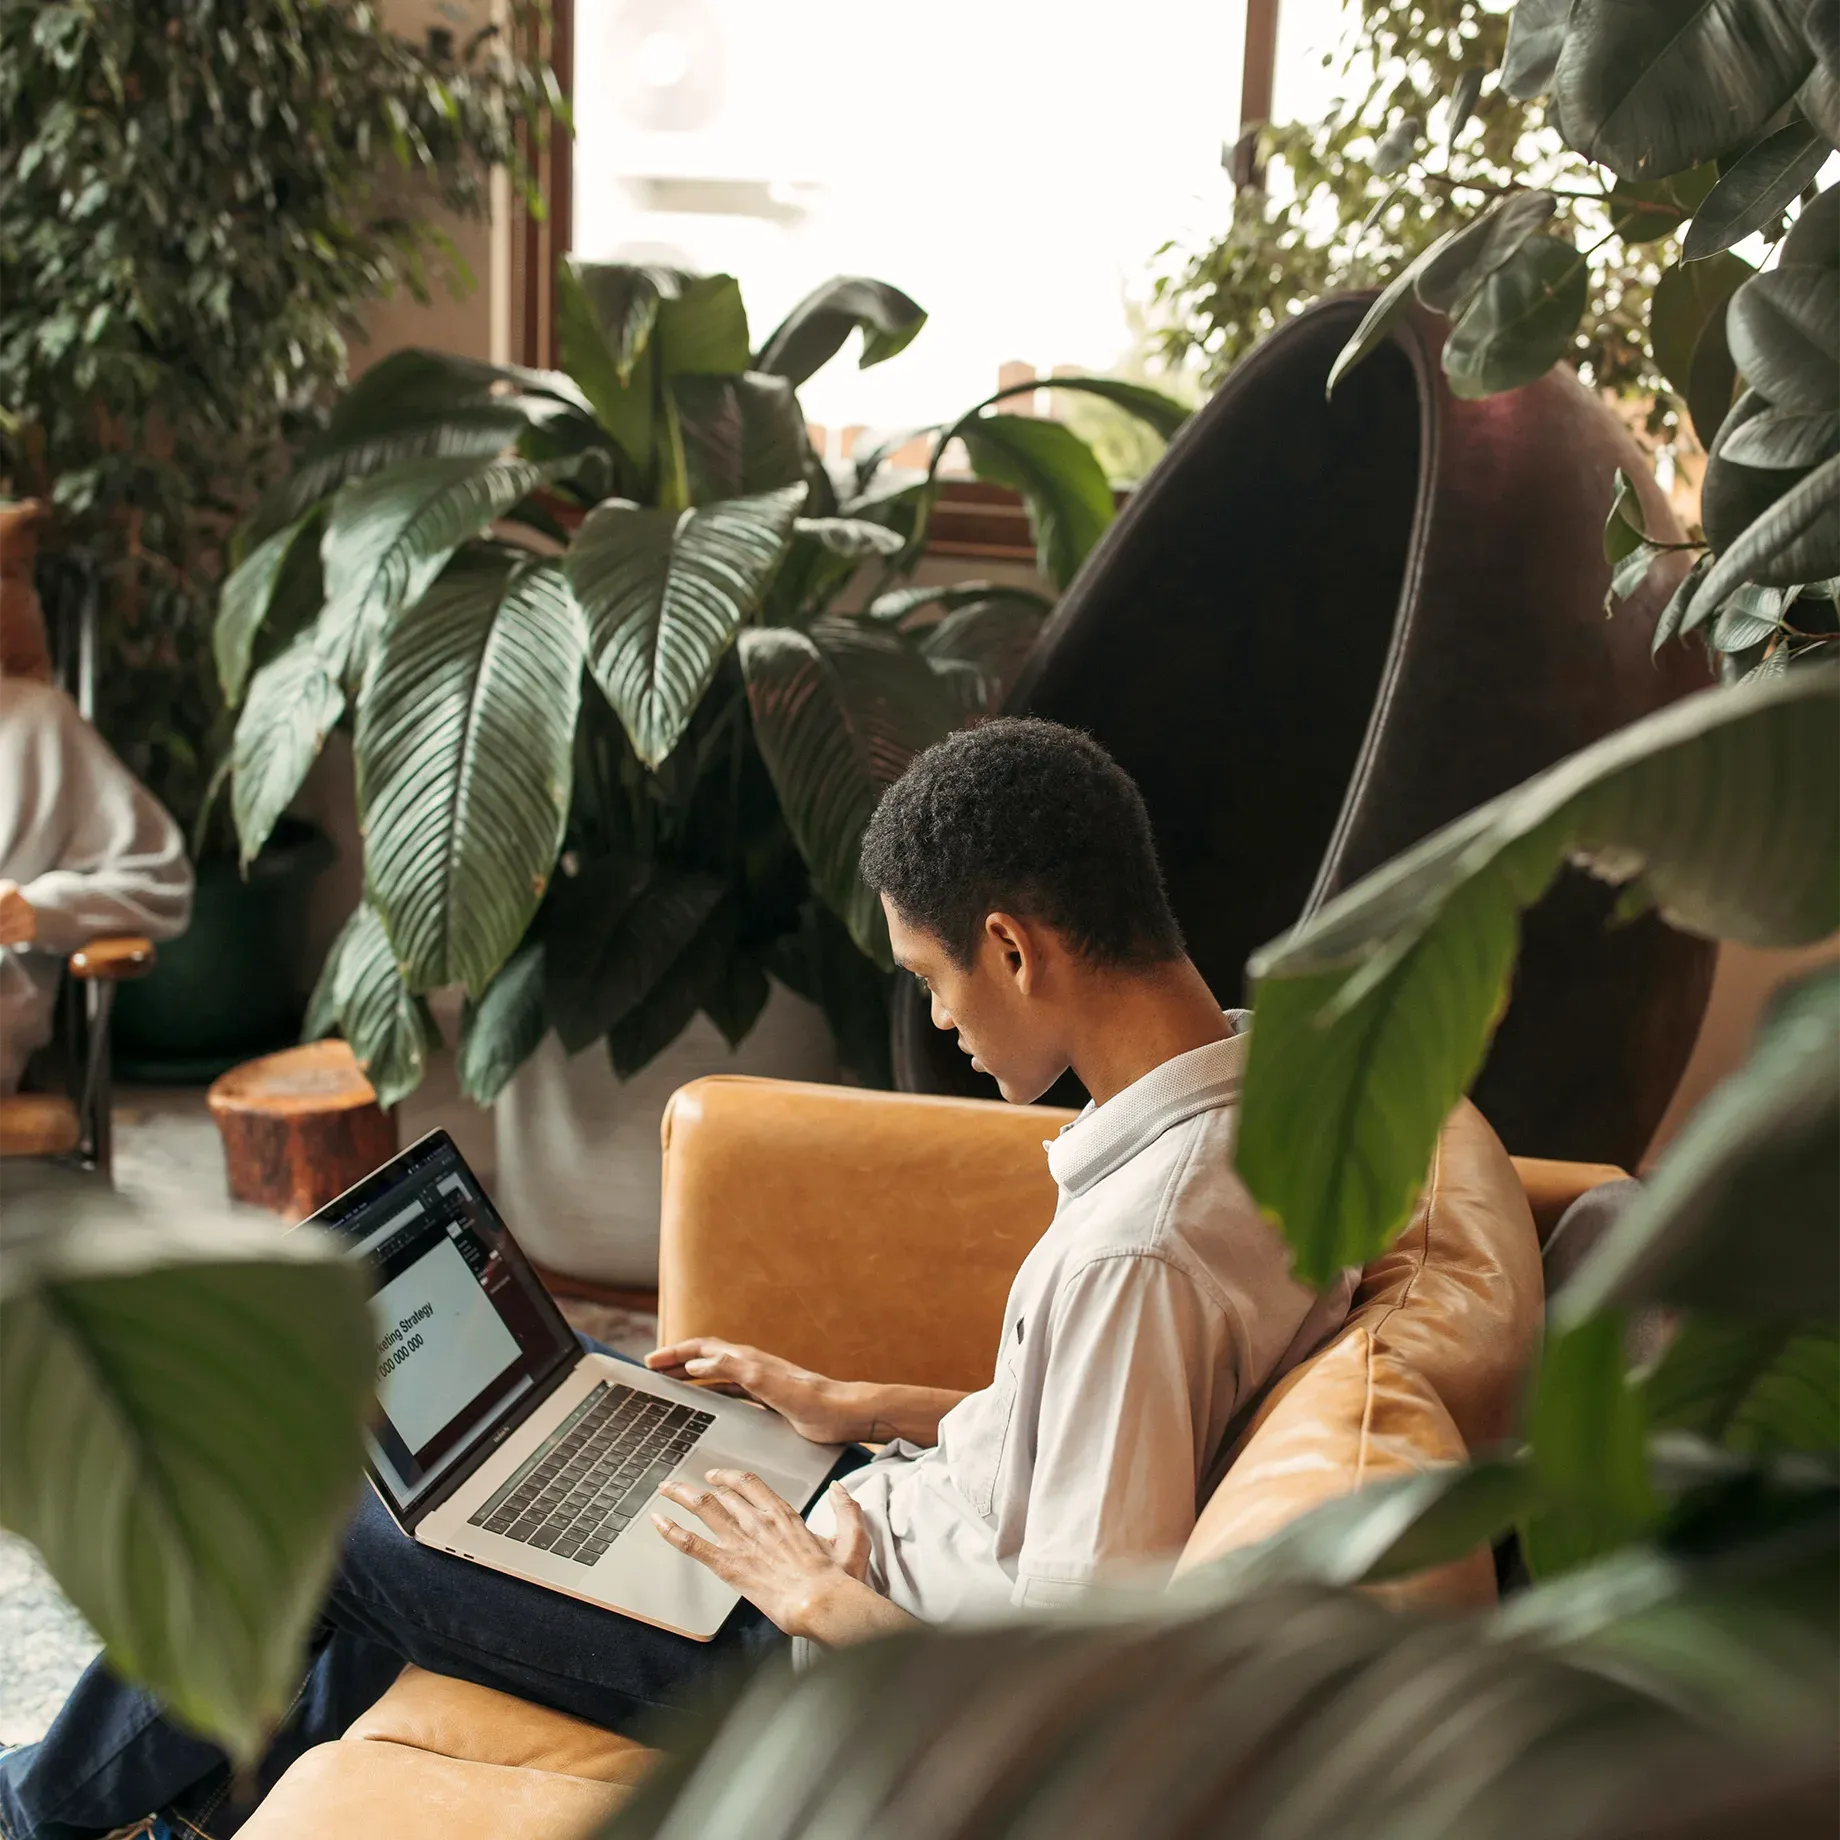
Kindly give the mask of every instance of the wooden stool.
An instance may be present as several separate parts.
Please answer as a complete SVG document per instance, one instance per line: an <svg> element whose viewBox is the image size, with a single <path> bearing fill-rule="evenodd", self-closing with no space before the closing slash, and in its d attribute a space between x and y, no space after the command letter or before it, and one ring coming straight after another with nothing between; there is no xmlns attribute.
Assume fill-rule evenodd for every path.
<svg viewBox="0 0 1840 1840"><path fill-rule="evenodd" d="M236 1199L273 1209L299 1221L393 1157L398 1147L397 1123L377 1106L375 1093L345 1042L328 1038L249 1061L220 1076L209 1089L208 1104L223 1139L230 1192Z"/></svg>

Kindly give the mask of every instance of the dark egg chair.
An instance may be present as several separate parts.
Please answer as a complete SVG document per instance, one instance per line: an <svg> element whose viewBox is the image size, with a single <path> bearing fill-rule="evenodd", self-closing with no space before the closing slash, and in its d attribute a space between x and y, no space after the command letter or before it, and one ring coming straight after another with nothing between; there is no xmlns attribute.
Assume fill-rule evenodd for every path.
<svg viewBox="0 0 1840 1840"><path fill-rule="evenodd" d="M1608 618L1601 534L1619 465L1636 477L1652 535L1678 530L1639 450L1612 413L1562 366L1526 388L1477 402L1453 397L1438 365L1444 321L1417 313L1324 400L1328 367L1364 314L1367 297L1347 297L1308 310L1256 348L1180 434L1070 586L1008 706L1090 731L1138 780L1153 819L1173 903L1195 961L1224 1005L1241 1002L1247 955L1359 878L1443 824L1596 739L1712 680L1696 649L1672 645L1651 661L1651 629L1684 564L1668 559ZM1609 890L1569 869L1528 919L1511 1004L1473 1094L1513 1152L1635 1165L1663 1113L1693 1044L1710 981L1714 948L1649 918L1613 925ZM904 1090L994 1095L904 979L895 1014L896 1077ZM1082 1097L1064 1080L1055 1099Z"/></svg>

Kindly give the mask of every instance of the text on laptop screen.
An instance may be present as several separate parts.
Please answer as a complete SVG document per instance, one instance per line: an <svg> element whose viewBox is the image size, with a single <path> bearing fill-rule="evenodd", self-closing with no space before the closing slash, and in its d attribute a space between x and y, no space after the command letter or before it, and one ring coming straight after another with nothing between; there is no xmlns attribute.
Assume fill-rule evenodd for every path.
<svg viewBox="0 0 1840 1840"><path fill-rule="evenodd" d="M380 1413L369 1435L373 1473L400 1510L411 1509L561 1363L573 1358L577 1347L534 1273L512 1244L499 1217L444 1133L416 1146L319 1218L347 1237L374 1267L372 1310Z"/></svg>

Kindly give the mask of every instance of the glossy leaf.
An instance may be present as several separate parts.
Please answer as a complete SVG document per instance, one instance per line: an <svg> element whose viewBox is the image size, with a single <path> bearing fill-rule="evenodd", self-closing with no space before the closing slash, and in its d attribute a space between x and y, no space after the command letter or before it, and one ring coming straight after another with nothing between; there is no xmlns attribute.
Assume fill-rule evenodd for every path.
<svg viewBox="0 0 1840 1840"><path fill-rule="evenodd" d="M925 323L927 313L899 289L867 277L834 277L798 303L768 338L755 360L754 368L787 378L795 387L804 382L835 355L854 330L864 334L859 367L865 369L896 355L910 343Z"/></svg>
<svg viewBox="0 0 1840 1840"><path fill-rule="evenodd" d="M1650 1423L1658 1430L1687 1432L1747 1452L1834 1452L1840 1445L1840 1352L1831 1325L1799 1330L1791 1318L1751 1320L1692 1312L1681 1319L1660 1359L1641 1381Z"/></svg>
<svg viewBox="0 0 1840 1840"><path fill-rule="evenodd" d="M1781 469L1749 467L1728 457L1729 448L1749 425L1770 412L1766 400L1755 390L1747 390L1733 405L1712 444L1702 484L1701 517L1707 538L1715 551L1727 550L1748 527L1797 482L1800 474Z"/></svg>
<svg viewBox="0 0 1840 1840"><path fill-rule="evenodd" d="M1743 147L1756 137L1805 80L1814 61L1800 28L1800 7L1789 0L1575 0L1552 82L1559 132L1569 146L1623 178L1646 179L1677 173Z"/></svg>
<svg viewBox="0 0 1840 1840"><path fill-rule="evenodd" d="M857 622L826 615L804 632L781 628L750 628L741 635L740 653L757 743L817 892L845 922L859 948L885 968L891 963L879 899L862 883L858 866L863 831L881 795L916 753L957 727L957 711L925 660L903 637Z"/></svg>
<svg viewBox="0 0 1840 1840"><path fill-rule="evenodd" d="M971 667L978 687L975 712L996 715L1035 649L1045 616L1034 598L997 592L955 607L917 636L922 654L936 663L951 661Z"/></svg>
<svg viewBox="0 0 1840 1840"><path fill-rule="evenodd" d="M677 745L740 625L757 609L786 551L806 487L800 484L679 514L612 501L599 507L584 523L563 566L587 620L590 669L621 720L641 761L655 768Z"/></svg>
<svg viewBox="0 0 1840 1840"><path fill-rule="evenodd" d="M1710 565L1710 556L1702 555L1696 559L1675 589L1657 621L1651 640L1651 653L1658 654L1664 644L1677 633L1692 598Z"/></svg>
<svg viewBox="0 0 1840 1840"><path fill-rule="evenodd" d="M1681 249L1684 261L1695 261L1727 249L1750 234L1775 230L1787 208L1813 178L1831 149L1806 122L1796 120L1763 139L1726 172L1698 210Z"/></svg>
<svg viewBox="0 0 1840 1840"><path fill-rule="evenodd" d="M278 819L291 803L324 742L345 711L346 695L309 631L252 676L232 740L232 808L244 867L261 851Z"/></svg>
<svg viewBox="0 0 1840 1840"><path fill-rule="evenodd" d="M1747 581L1770 586L1787 586L1840 574L1840 456L1833 457L1794 484L1722 551L1697 590L1684 623L1689 628L1710 615L1736 587Z"/></svg>
<svg viewBox="0 0 1840 1840"><path fill-rule="evenodd" d="M1740 588L1718 613L1710 641L1716 651L1727 654L1746 651L1768 640L1778 629L1783 590Z"/></svg>
<svg viewBox="0 0 1840 1840"><path fill-rule="evenodd" d="M1556 237L1534 236L1521 243L1501 266L1491 273L1454 327L1444 347L1443 366L1452 391L1460 397L1483 397L1516 388L1538 379L1570 350L1589 295L1586 263L1570 244Z"/></svg>
<svg viewBox="0 0 1840 1840"><path fill-rule="evenodd" d="M1733 295L1727 313L1727 336L1733 356L1746 381L1778 408L1807 412L1840 410L1840 270L1811 266L1782 266L1754 277Z"/></svg>
<svg viewBox="0 0 1840 1840"><path fill-rule="evenodd" d="M290 639L323 602L323 582L318 558L323 515L312 512L260 542L224 581L212 641L219 682L227 703L234 708L242 699L258 638L267 628L278 627L283 637Z"/></svg>
<svg viewBox="0 0 1840 1840"><path fill-rule="evenodd" d="M1689 415L1695 434L1709 448L1731 411L1738 384L1737 368L1728 347L1725 317L1720 312L1704 326L1694 350L1686 397Z"/></svg>
<svg viewBox="0 0 1840 1840"><path fill-rule="evenodd" d="M661 299L677 298L692 281L686 272L667 266L583 262L569 257L562 266L579 300L589 308L604 345L617 388L630 388L637 361L646 349L658 318ZM603 386L607 378L597 374L595 382ZM587 391L587 381L576 378ZM599 370L590 357L591 370Z"/></svg>
<svg viewBox="0 0 1840 1840"><path fill-rule="evenodd" d="M1417 275L1414 288L1420 301L1433 311L1451 316L1551 218L1557 200L1548 192L1521 192L1498 202L1447 241Z"/></svg>
<svg viewBox="0 0 1840 1840"><path fill-rule="evenodd" d="M382 916L410 984L419 991L459 983L476 1001L521 940L547 885L562 839L572 783L572 751L586 638L580 614L556 565L515 563L500 554L463 559L385 636L359 702L355 742L359 805L364 832L367 898Z"/></svg>
<svg viewBox="0 0 1840 1840"><path fill-rule="evenodd" d="M1618 181L1612 188L1609 204L1611 225L1626 244L1653 241L1669 234L1694 214L1718 181L1717 167L1711 162L1688 171L1653 181Z"/></svg>
<svg viewBox="0 0 1840 1840"><path fill-rule="evenodd" d="M1571 0L1517 0L1510 14L1508 37L1499 79L1500 90L1515 100L1526 101L1547 93L1551 88L1571 9Z"/></svg>
<svg viewBox="0 0 1840 1840"><path fill-rule="evenodd" d="M419 601L461 545L482 532L538 487L574 469L574 461L541 464L515 459L438 459L407 462L345 488L333 499L321 548L326 604L318 622L316 643L349 692L355 693L372 651L398 609Z"/></svg>
<svg viewBox="0 0 1840 1840"><path fill-rule="evenodd" d="M737 376L691 374L672 378L670 387L677 408L692 502L702 504L774 490L798 483L804 478L809 445L802 413L790 384L784 379L756 372Z"/></svg>
<svg viewBox="0 0 1840 1840"><path fill-rule="evenodd" d="M1702 262L1672 266L1663 272L1653 293L1650 317L1651 344L1658 368L1692 410L1695 430L1704 446L1709 447L1731 402L1733 368L1728 353L1724 354L1722 379L1709 373L1695 388L1696 356L1709 338L1708 352L1724 353L1724 306L1735 289L1755 273L1749 264L1725 252Z"/></svg>
<svg viewBox="0 0 1840 1840"><path fill-rule="evenodd" d="M795 534L816 542L832 554L853 560L897 555L906 547L905 540L900 533L884 525L861 518L844 517L800 518L794 521Z"/></svg>
<svg viewBox="0 0 1840 1840"><path fill-rule="evenodd" d="M867 608L865 617L888 624L917 624L916 616L926 614L933 618L995 598L1018 600L1034 608L1043 619L1054 608L1051 599L1032 590L986 581L969 581L956 583L911 585L879 595Z"/></svg>
<svg viewBox="0 0 1840 1840"><path fill-rule="evenodd" d="M617 1079L629 1080L673 1043L694 1018L704 1001L716 992L734 955L735 917L732 905L722 900L687 940L677 940L677 950L647 991L610 1029L607 1040L608 1054Z"/></svg>
<svg viewBox="0 0 1840 1840"><path fill-rule="evenodd" d="M1660 1301L1751 1318L1832 1320L1840 1310L1840 1249L1831 1225L1840 1215L1840 970L1829 969L1807 979L1778 1001L1748 1062L1710 1094L1658 1162L1644 1192L1555 1301L1555 1314L1567 1324L1610 1305ZM1840 749L1805 762L1813 776L1797 793L1814 809L1806 871L1812 883L1830 877L1840 831L1833 769Z"/></svg>
<svg viewBox="0 0 1840 1840"><path fill-rule="evenodd" d="M1840 268L1840 186L1830 186L1803 206L1791 226L1781 246L1780 259L1784 265Z"/></svg>
<svg viewBox="0 0 1840 1840"><path fill-rule="evenodd" d="M1621 562L1647 541L1644 515L1635 483L1626 471L1619 467L1615 476L1615 493L1609 515L1604 526L1603 549L1605 560L1614 565Z"/></svg>
<svg viewBox="0 0 1840 1840"><path fill-rule="evenodd" d="M1367 311L1356 331L1332 363L1325 384L1325 397L1332 397L1339 379L1374 350L1389 335L1395 322L1410 308L1418 278L1461 232L1451 231L1439 238L1389 281Z"/></svg>
<svg viewBox="0 0 1840 1840"><path fill-rule="evenodd" d="M1710 692L1685 700L1608 737L1450 825L1336 898L1250 961L1257 1008L1242 1109L1237 1165L1262 1208L1281 1223L1305 1281L1317 1284L1383 1250L1407 1219L1443 1121L1478 1069L1505 1001L1517 944L1519 912L1537 900L1568 856L1613 883L1634 884L1680 929L1757 945L1808 943L1840 926L1840 777L1830 770L1840 746L1840 676L1812 672L1765 690Z"/></svg>
<svg viewBox="0 0 1840 1840"><path fill-rule="evenodd" d="M991 414L960 424L958 431L977 477L1018 490L1027 505L1041 574L1063 590L1112 520L1114 505L1110 484L1090 447L1064 423L1031 417Z"/></svg>
<svg viewBox="0 0 1840 1840"><path fill-rule="evenodd" d="M694 373L738 376L750 370L748 325L739 285L733 276L718 274L686 278L678 294L660 299L655 333L656 359L668 378Z"/></svg>
<svg viewBox="0 0 1840 1840"><path fill-rule="evenodd" d="M718 878L627 858L601 858L585 863L580 873L559 883L545 930L545 1002L560 1038L569 1052L578 1052L622 1022L642 1003L721 902L725 888Z"/></svg>
<svg viewBox="0 0 1840 1840"><path fill-rule="evenodd" d="M1830 146L1840 147L1840 59L1818 62L1796 95L1796 104L1801 114L1819 130ZM1819 6L1810 6L1808 17L1812 19L1822 16Z"/></svg>
<svg viewBox="0 0 1840 1840"><path fill-rule="evenodd" d="M580 264L569 258L557 270L557 338L564 366L590 402L598 423L642 475L650 475L655 449L649 341L651 318L644 316L644 338L637 338L638 324L631 313L634 296L622 280L634 271L622 269L617 277L605 275L603 266ZM656 294L647 297L649 314L655 318Z"/></svg>
<svg viewBox="0 0 1840 1840"><path fill-rule="evenodd" d="M414 1090L424 1077L428 1053L439 1044L439 1034L424 999L409 989L379 914L366 902L356 909L329 953L309 1005L304 1032L309 1038L338 1029L376 1091L378 1103L388 1109Z"/></svg>
<svg viewBox="0 0 1840 1840"><path fill-rule="evenodd" d="M0 1522L37 1545L64 1595L103 1638L110 1664L244 1764L253 1763L297 1690L304 1650L362 1472L362 1427L371 1396L372 1352L366 1281L339 1246L309 1230L285 1234L237 1218L151 1213L89 1186L47 1188L9 1177L7 1248L0 1266Z"/></svg>
<svg viewBox="0 0 1840 1840"><path fill-rule="evenodd" d="M1804 469L1832 456L1840 444L1840 415L1832 412L1802 413L1770 409L1745 422L1723 445L1722 455L1729 462L1762 469Z"/></svg>
<svg viewBox="0 0 1840 1840"><path fill-rule="evenodd" d="M461 1091L478 1106L490 1106L541 1042L549 1026L544 1001L544 950L542 940L528 937L498 971L476 1004L469 999L463 1008L456 1062Z"/></svg>

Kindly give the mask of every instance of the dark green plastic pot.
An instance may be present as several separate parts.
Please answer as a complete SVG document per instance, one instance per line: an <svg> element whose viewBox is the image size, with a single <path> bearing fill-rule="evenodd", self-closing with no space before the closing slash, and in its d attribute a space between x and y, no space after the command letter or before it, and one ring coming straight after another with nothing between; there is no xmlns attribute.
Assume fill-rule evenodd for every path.
<svg viewBox="0 0 1840 1840"><path fill-rule="evenodd" d="M162 1084L201 1084L243 1061L297 1041L306 1001L306 932L310 889L335 852L324 834L305 822L284 819L244 878L232 860L212 859L198 865L192 918L185 934L159 946L156 969L144 979L119 987L111 1028L115 1077L120 1081Z"/></svg>

